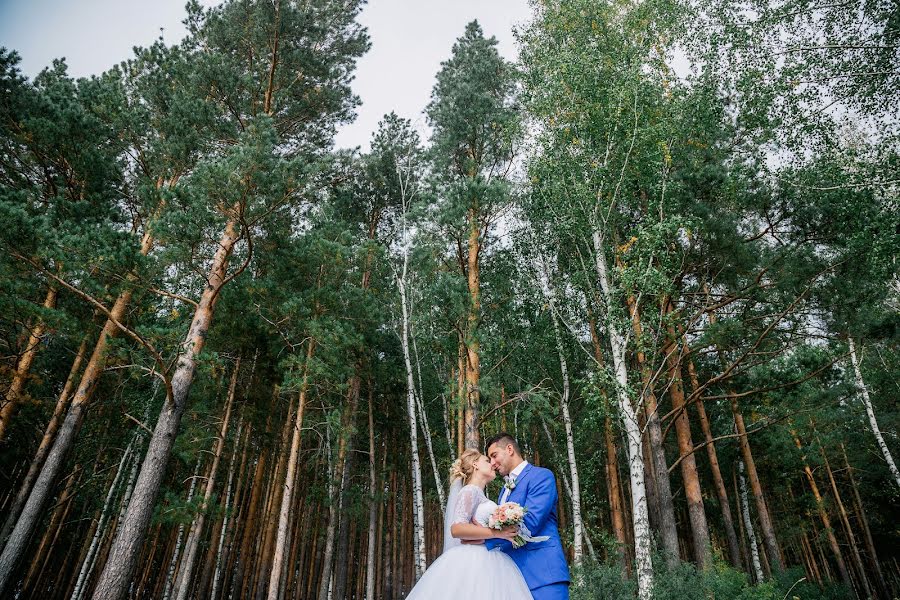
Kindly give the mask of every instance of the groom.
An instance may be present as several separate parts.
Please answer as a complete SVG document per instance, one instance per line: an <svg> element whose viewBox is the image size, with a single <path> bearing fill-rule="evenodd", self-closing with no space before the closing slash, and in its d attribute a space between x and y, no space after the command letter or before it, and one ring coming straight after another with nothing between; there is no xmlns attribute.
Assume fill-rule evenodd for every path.
<svg viewBox="0 0 900 600"><path fill-rule="evenodd" d="M549 536L549 540L541 542L531 542L518 549L514 549L509 541L495 538L485 541L488 550L498 548L508 554L518 566L526 581L535 600L568 600L569 573L557 527L557 489L554 475L550 470L529 464L523 457L515 439L509 433L499 433L486 441L486 453L494 469L506 479L497 503L516 502L527 509L524 522L532 536Z"/></svg>

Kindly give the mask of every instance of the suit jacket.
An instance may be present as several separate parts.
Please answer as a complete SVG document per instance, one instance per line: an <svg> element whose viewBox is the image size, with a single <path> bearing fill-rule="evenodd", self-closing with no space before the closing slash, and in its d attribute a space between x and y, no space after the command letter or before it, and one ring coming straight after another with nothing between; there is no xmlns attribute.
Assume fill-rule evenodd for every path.
<svg viewBox="0 0 900 600"><path fill-rule="evenodd" d="M524 522L533 536L549 536L549 540L542 542L531 542L518 549L514 549L509 541L497 539L486 540L486 547L490 550L497 548L507 553L519 567L530 589L534 589L556 583L566 583L570 581L568 567L563 550L557 526L557 488L554 475L550 470L528 464L515 481L515 487L509 495L506 502L516 502L527 509ZM501 488L498 504L503 491Z"/></svg>

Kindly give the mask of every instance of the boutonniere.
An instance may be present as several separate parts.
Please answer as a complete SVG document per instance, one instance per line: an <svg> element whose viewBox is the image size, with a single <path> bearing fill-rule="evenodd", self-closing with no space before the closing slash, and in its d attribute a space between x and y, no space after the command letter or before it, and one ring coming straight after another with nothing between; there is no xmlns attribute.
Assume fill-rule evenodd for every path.
<svg viewBox="0 0 900 600"><path fill-rule="evenodd" d="M515 489L516 485L515 480L507 480L504 484L505 488L511 491Z"/></svg>

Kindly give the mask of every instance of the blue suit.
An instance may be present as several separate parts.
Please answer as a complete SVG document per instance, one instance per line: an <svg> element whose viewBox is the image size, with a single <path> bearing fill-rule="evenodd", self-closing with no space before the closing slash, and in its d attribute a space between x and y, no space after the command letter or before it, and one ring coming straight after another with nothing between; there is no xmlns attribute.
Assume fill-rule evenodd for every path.
<svg viewBox="0 0 900 600"><path fill-rule="evenodd" d="M507 498L506 502L516 502L527 509L524 522L533 536L549 536L549 540L541 542L531 542L518 549L514 549L509 541L497 539L486 540L486 547L490 550L498 549L508 554L519 567L535 600L568 600L569 572L557 526L557 489L554 475L550 470L528 464L515 480L515 486ZM498 501L502 496L502 489Z"/></svg>

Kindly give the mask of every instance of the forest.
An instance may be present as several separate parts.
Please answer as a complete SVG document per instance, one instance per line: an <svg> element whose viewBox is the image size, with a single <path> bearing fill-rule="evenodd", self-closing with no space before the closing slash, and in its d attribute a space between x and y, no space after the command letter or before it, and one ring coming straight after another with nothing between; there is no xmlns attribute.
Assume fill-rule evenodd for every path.
<svg viewBox="0 0 900 600"><path fill-rule="evenodd" d="M556 472L560 531L570 567L572 599L893 599L900 596L900 474L896 461L900 420L900 19L893 0L533 0L532 18L517 29L518 60L504 59L491 32L472 21L446 51L420 126L393 113L384 116L367 150L336 150L333 136L361 102L351 89L357 62L371 47L358 0L226 0L211 8L188 2L183 41L136 47L130 59L91 77L73 78L62 59L25 78L15 48L0 53L0 597L87 600L226 598L334 600L402 599L441 551L449 466L459 454L501 430L516 435L528 460Z"/></svg>

